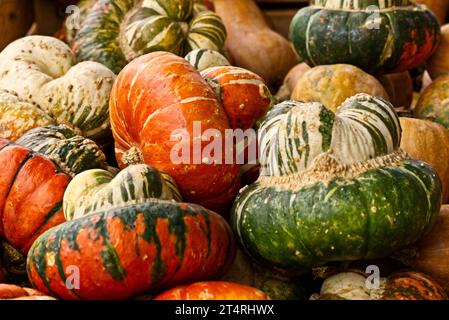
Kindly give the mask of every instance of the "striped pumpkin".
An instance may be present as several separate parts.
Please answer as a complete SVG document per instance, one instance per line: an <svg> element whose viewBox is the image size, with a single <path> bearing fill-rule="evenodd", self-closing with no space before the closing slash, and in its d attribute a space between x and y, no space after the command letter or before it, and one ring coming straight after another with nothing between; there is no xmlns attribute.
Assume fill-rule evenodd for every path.
<svg viewBox="0 0 449 320"><path fill-rule="evenodd" d="M215 90L218 96L218 100L224 108L231 122L233 128L247 129L252 127L258 119L265 115L271 105L272 99L270 91L262 78L254 73L245 69L231 66L219 66L204 70L201 74Z"/></svg>
<svg viewBox="0 0 449 320"><path fill-rule="evenodd" d="M179 286L171 289L157 296L154 300L270 300L270 298L263 292L255 288L230 282L218 281L210 281L208 282L199 282L184 286Z"/></svg>
<svg viewBox="0 0 449 320"><path fill-rule="evenodd" d="M231 229L222 217L197 205L153 199L140 204L133 204L98 212L64 223L46 232L35 241L28 255L27 268L29 279L33 286L44 293L63 299L125 299L145 293L151 294L185 283L211 279L218 276L225 271L234 258L235 248ZM73 275L70 266L76 266L79 273L79 288L70 289L66 284Z"/></svg>
<svg viewBox="0 0 449 320"><path fill-rule="evenodd" d="M416 4L408 0L361 0L357 1L335 0L311 0L309 6L298 11L291 23L290 30L290 36L299 55L311 66L334 64L350 64L372 73L394 73L410 70L425 62L437 48L440 36L439 22L429 9L424 6Z"/></svg>
<svg viewBox="0 0 449 320"><path fill-rule="evenodd" d="M231 66L230 62L220 53L216 51L208 49L195 49L187 54L185 57L186 60L200 72L208 68L220 66Z"/></svg>
<svg viewBox="0 0 449 320"><path fill-rule="evenodd" d="M400 124L392 106L384 100L364 94L359 94L345 101L336 114L318 103L284 102L271 110L259 129L261 176L257 182L242 190L234 205L232 219L234 229L242 245L251 256L258 260L287 269L301 269L322 265L330 261L337 261L382 258L401 248L413 243L431 228L438 214L441 202L441 185L438 176L433 168L423 162L410 159L399 147L401 136Z"/></svg>
<svg viewBox="0 0 449 320"><path fill-rule="evenodd" d="M159 51L168 51L178 55L185 56L189 51L199 48L204 48L221 51L226 37L226 30L220 18L211 11L200 11L206 8L200 5L194 5L194 0L97 0L85 15L82 26L76 36L72 46L78 61L98 61L117 73L130 61L137 57L150 52Z"/></svg>
<svg viewBox="0 0 449 320"><path fill-rule="evenodd" d="M46 230L63 222L62 199L66 187L70 181L70 177L64 173L48 158L38 154L29 149L0 138L0 184L0 238L4 239L21 254L26 255L30 246L37 237Z"/></svg>
<svg viewBox="0 0 449 320"><path fill-rule="evenodd" d="M0 91L7 91L9 95L1 95L0 100L12 101L6 116L2 113L0 117L1 122L7 121L7 129L13 130L4 135L11 138L16 138L24 134L27 130L42 125L57 124L66 124L79 130L83 135L96 141L103 140L109 133L108 103L110 92L115 76L110 70L98 63L92 62L86 62L74 65L74 58L68 46L62 42L54 38L43 36L30 36L17 40L12 43L0 53ZM6 128L2 125L1 133Z"/></svg>
<svg viewBox="0 0 449 320"><path fill-rule="evenodd" d="M357 271L349 271L337 274L325 280L321 289L320 295L314 297L314 299L325 300L447 300L449 299L442 287L434 280L426 275L416 272L407 272L395 273L385 278L383 277L379 279L379 287L375 287L371 282L368 282L374 286L370 288L367 285L367 276L361 272Z"/></svg>
<svg viewBox="0 0 449 320"><path fill-rule="evenodd" d="M148 199L174 200L180 202L182 199L175 183L171 177L147 165L143 164L128 167L115 176L106 170L96 169L86 171L76 176L68 186L64 195L63 204L64 213L66 220L71 220L76 219L93 212L126 205L128 203L139 202L143 202Z"/></svg>
<svg viewBox="0 0 449 320"><path fill-rule="evenodd" d="M91 140L78 135L70 128L64 125L52 126L39 127L31 130L17 140L16 143L29 148L50 158L66 173L73 177L78 174L86 170L97 168L105 169L108 167L105 156L101 149Z"/></svg>
<svg viewBox="0 0 449 320"><path fill-rule="evenodd" d="M225 154L234 154L234 145L225 145L225 130L231 128L226 113L220 104L214 91L194 68L184 59L168 52L154 52L136 59L126 66L118 76L111 93L110 110L112 130L115 140L115 153L121 169L131 164L145 163L165 172L174 178L183 196L187 201L200 204L215 211L225 212L237 193L239 186L239 167L235 164L226 164ZM211 140L210 136L206 140L206 132L209 128L219 137L225 148L219 158L206 152Z"/></svg>

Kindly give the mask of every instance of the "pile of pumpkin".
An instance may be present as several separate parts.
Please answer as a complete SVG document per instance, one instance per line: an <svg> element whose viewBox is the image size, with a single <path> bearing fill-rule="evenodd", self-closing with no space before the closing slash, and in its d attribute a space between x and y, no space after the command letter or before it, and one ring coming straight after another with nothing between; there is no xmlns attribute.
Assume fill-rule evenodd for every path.
<svg viewBox="0 0 449 320"><path fill-rule="evenodd" d="M449 26L441 28L435 15L426 7L407 0L367 1L314 0L298 12L291 24L292 44L272 30L254 0L84 0L80 2L81 29L63 31L63 40L44 36L30 36L14 41L0 55L0 298L37 299L449 299L449 205L449 175ZM216 156L212 141L224 142L226 129L257 130L258 157L245 165ZM375 265L380 271L377 285L369 286L366 271ZM181 150L187 150L189 161L173 162ZM374 19L370 8L376 2L379 7ZM194 123L199 123L203 132L195 132ZM239 146L227 146L234 155ZM202 135L208 128L217 134ZM195 145L200 147L201 155L195 154Z"/></svg>

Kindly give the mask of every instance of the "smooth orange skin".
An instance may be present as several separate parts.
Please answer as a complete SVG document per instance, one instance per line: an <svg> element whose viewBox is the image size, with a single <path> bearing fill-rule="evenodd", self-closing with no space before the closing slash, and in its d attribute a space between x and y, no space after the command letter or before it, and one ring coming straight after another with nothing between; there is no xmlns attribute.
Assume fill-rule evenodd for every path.
<svg viewBox="0 0 449 320"><path fill-rule="evenodd" d="M61 207L51 218L47 220L47 215L57 204L62 202L63 195L68 184L71 180L69 176L58 171L57 166L49 159L43 156L35 154L20 168L22 162L31 151L27 148L12 144L4 147L9 141L0 138L0 186L0 236L6 240L23 254L27 253L31 245L38 236L48 229L65 221Z"/></svg>
<svg viewBox="0 0 449 320"><path fill-rule="evenodd" d="M240 128L244 130L253 127L257 120L265 115L269 108L271 103L271 95L263 79L256 74L247 70L241 68L229 66L221 66L205 69L201 74L202 76L219 84L221 95L221 102L229 118L233 128ZM251 81L255 83L234 83L237 81Z"/></svg>
<svg viewBox="0 0 449 320"><path fill-rule="evenodd" d="M218 281L211 281L209 282L200 282L189 285L176 287L161 294L154 299L156 300L270 300L270 298L263 292L255 288L230 282Z"/></svg>
<svg viewBox="0 0 449 320"><path fill-rule="evenodd" d="M155 52L137 58L127 65L118 76L112 90L110 102L110 119L116 146L116 156L121 169L127 165L122 162L123 155L132 147L139 149L143 157L144 162L166 172L175 179L183 196L186 201L197 203L218 212L225 213L239 190L239 167L235 164L224 164L226 150L222 152L222 164L191 164L174 164L170 157L171 151L181 140L171 139L174 130L185 129L189 134L189 145L185 148L190 150L191 161L194 149L194 140L201 142L201 151L214 140L203 141L200 136L193 137L193 121L200 121L202 133L209 128L216 129L221 133L224 146L225 130L231 128L226 113L217 100L216 94L196 70L184 59L167 52ZM234 147L230 146L228 152L233 152ZM184 100L200 97L194 101ZM200 162L203 155L199 155Z"/></svg>
<svg viewBox="0 0 449 320"><path fill-rule="evenodd" d="M114 244L115 251L126 276L123 280L115 280L104 267L101 257L103 252L107 249L102 236L95 227L95 223L100 219L99 214L93 214L90 218L93 226L82 228L76 236L77 249L72 249L66 239L62 240L58 254L64 271L69 266L74 265L79 268L80 282L80 288L72 291L67 288L65 280L60 277L57 264L46 265L45 273L50 282L49 287L60 299L84 299L88 300L103 299L125 299L133 297L145 292L158 292L182 283L204 279L210 279L220 276L230 267L235 255L235 245L231 229L222 217L212 212L207 222L200 214L194 218L190 216L184 217L186 225L186 241L185 254L181 264L177 249L180 241L169 228L168 220L158 219L156 226L156 233L161 244L161 260L165 265L161 277L155 278L152 271L157 259L157 247L154 241L149 242L145 240L144 234L146 230L143 215L139 213L136 216L136 225L135 229L130 229L117 217L108 219L106 232L110 235L109 242ZM35 263L29 263L29 278L35 288L47 294L51 293L38 275ZM50 237L45 245L51 248L54 244L55 237ZM204 231L210 225L210 245Z"/></svg>

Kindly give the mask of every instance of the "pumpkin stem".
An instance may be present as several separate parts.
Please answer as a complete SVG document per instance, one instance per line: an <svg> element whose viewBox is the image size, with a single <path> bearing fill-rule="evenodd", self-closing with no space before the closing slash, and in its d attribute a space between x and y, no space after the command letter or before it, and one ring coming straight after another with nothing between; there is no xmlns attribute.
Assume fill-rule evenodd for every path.
<svg viewBox="0 0 449 320"><path fill-rule="evenodd" d="M140 149L134 146L124 153L121 160L124 164L128 166L130 165L141 164L145 164L144 159L142 153Z"/></svg>

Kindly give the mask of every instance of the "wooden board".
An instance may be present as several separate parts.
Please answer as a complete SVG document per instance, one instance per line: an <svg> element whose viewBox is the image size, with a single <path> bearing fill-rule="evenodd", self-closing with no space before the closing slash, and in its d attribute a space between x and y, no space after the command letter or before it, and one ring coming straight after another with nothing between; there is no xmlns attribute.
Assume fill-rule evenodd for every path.
<svg viewBox="0 0 449 320"><path fill-rule="evenodd" d="M33 23L34 19L33 10L33 3L29 0L0 0L0 51L11 42L21 37L25 36Z"/></svg>

